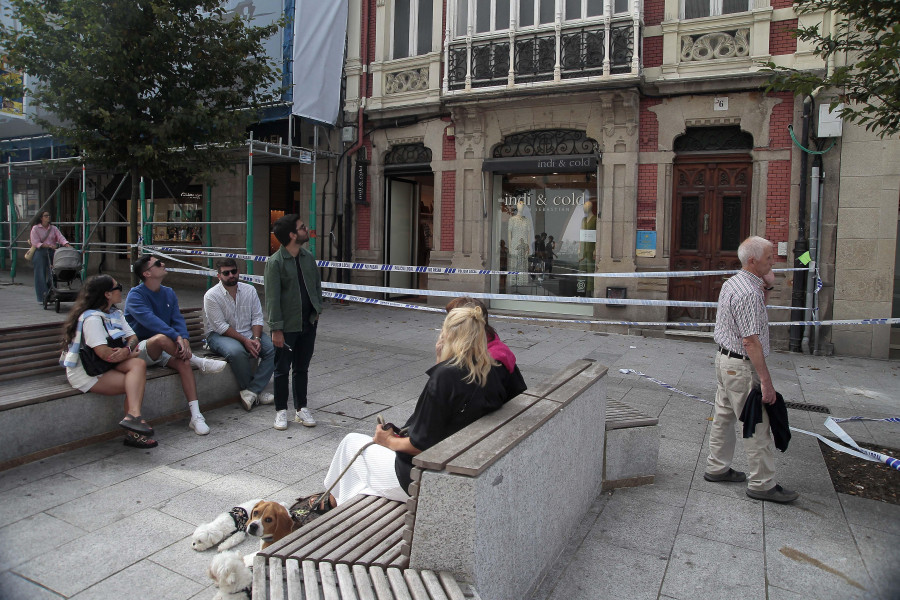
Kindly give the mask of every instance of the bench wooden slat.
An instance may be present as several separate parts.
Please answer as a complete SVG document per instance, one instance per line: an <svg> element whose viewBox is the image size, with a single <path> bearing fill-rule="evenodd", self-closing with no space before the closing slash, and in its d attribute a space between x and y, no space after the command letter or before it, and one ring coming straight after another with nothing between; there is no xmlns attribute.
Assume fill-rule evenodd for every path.
<svg viewBox="0 0 900 600"><path fill-rule="evenodd" d="M254 558L253 569L252 600L266 600L266 579L267 575L266 562L265 558L257 554Z"/></svg>
<svg viewBox="0 0 900 600"><path fill-rule="evenodd" d="M376 595L378 600L394 600L389 581L383 567L371 566L368 570Z"/></svg>
<svg viewBox="0 0 900 600"><path fill-rule="evenodd" d="M387 576L396 600L412 600L407 588L402 572L397 568L392 568L386 569Z"/></svg>
<svg viewBox="0 0 900 600"><path fill-rule="evenodd" d="M427 570L421 570L420 575L422 581L426 588L431 599L436 600L450 600L444 591L437 576L433 571Z"/></svg>
<svg viewBox="0 0 900 600"><path fill-rule="evenodd" d="M402 529L400 529L390 535L378 545L356 561L358 562L386 567L393 566L397 566L404 567L408 566L408 559L401 554L400 548Z"/></svg>
<svg viewBox="0 0 900 600"><path fill-rule="evenodd" d="M545 395L545 398L563 404L567 404L577 398L587 389L591 386L606 373L607 368L596 363L590 363L589 366L553 391Z"/></svg>
<svg viewBox="0 0 900 600"><path fill-rule="evenodd" d="M270 599L275 600L280 600L285 598L283 575L282 561L278 560L273 560L269 562Z"/></svg>
<svg viewBox="0 0 900 600"><path fill-rule="evenodd" d="M359 600L377 600L375 591L373 588L373 582L368 573L365 566L357 564L352 565L352 572Z"/></svg>
<svg viewBox="0 0 900 600"><path fill-rule="evenodd" d="M312 561L304 560L301 564L303 575L305 595L306 600L321 600L321 596L319 592L318 578L316 564Z"/></svg>
<svg viewBox="0 0 900 600"><path fill-rule="evenodd" d="M303 594L302 590L300 564L298 560L288 559L285 563L285 567L287 587L287 596L288 600L303 599Z"/></svg>
<svg viewBox="0 0 900 600"><path fill-rule="evenodd" d="M628 428L654 426L658 425L658 419L648 416L633 408L621 402L613 400L607 400L607 407L605 428L607 431Z"/></svg>
<svg viewBox="0 0 900 600"><path fill-rule="evenodd" d="M326 553L322 556L322 560L328 560L351 563L355 561L357 553L361 554L375 546L383 539L398 529L404 527L403 517L405 512L405 507L400 503L395 503L393 507L388 506L380 507L379 511L336 538L327 546L323 546L321 551Z"/></svg>
<svg viewBox="0 0 900 600"><path fill-rule="evenodd" d="M322 592L323 600L340 600L340 594L337 587L337 583L334 571L331 564L324 562L319 562L318 567Z"/></svg>
<svg viewBox="0 0 900 600"><path fill-rule="evenodd" d="M484 439L462 454L455 458L446 465L447 472L471 476L477 476L549 419L561 409L559 404L549 400L541 400L492 433L490 437Z"/></svg>
<svg viewBox="0 0 900 600"><path fill-rule="evenodd" d="M370 549L376 545L379 537L385 537L390 533L403 525L402 516L405 510L401 503L393 503L394 505L374 503L375 509L350 527L346 528L338 535L330 539L308 555L314 560L324 560L334 562L345 562L344 555L349 551L358 547L363 550Z"/></svg>
<svg viewBox="0 0 900 600"><path fill-rule="evenodd" d="M359 495L352 498L342 506L325 514L321 517L293 532L260 552L266 556L276 556L283 559L290 558L290 548L298 547L310 540L329 530L332 524L343 519L343 512L352 508L356 510L366 504L373 502L376 497Z"/></svg>
<svg viewBox="0 0 900 600"><path fill-rule="evenodd" d="M532 394L539 397L544 397L551 393L592 364L592 361L585 359L579 359L568 365L563 369L555 373L548 379L540 383L529 391Z"/></svg>
<svg viewBox="0 0 900 600"><path fill-rule="evenodd" d="M405 579L410 593L414 600L430 600L428 592L417 571L410 569L405 569L403 573Z"/></svg>
<svg viewBox="0 0 900 600"><path fill-rule="evenodd" d="M449 600L466 600L465 596L455 578L448 572L442 571L437 574L442 584L444 589L449 597Z"/></svg>
<svg viewBox="0 0 900 600"><path fill-rule="evenodd" d="M413 458L414 465L431 470L443 470L447 463L464 452L478 442L539 401L537 397L530 395L520 394L492 413L484 416L475 423L467 427L418 455Z"/></svg>
<svg viewBox="0 0 900 600"><path fill-rule="evenodd" d="M358 596L356 592L354 581L349 566L342 564L335 565L335 570L337 577L341 600L358 600Z"/></svg>
<svg viewBox="0 0 900 600"><path fill-rule="evenodd" d="M343 535L348 529L352 529L361 522L368 522L369 518L377 514L381 506L376 500L356 510L342 511L339 519L332 520L330 527L327 531L314 536L307 536L302 544L298 543L290 548L290 555L313 560L322 560L322 556L330 547L331 542L337 537Z"/></svg>
<svg viewBox="0 0 900 600"><path fill-rule="evenodd" d="M57 372L61 368L58 364L50 366L45 366L40 368L28 369L28 376ZM21 373L9 373L0 375L0 381L8 381L22 378L21 377ZM78 393L77 390L72 390Z"/></svg>

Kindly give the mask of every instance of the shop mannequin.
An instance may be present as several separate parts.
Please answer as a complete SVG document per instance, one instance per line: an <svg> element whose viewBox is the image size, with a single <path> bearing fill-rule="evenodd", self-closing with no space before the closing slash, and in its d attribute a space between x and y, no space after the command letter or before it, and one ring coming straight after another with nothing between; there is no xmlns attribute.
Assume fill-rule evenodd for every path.
<svg viewBox="0 0 900 600"><path fill-rule="evenodd" d="M529 244L533 237L533 225L528 215L527 205L521 200L516 206L516 214L508 220L508 242L510 246L510 261L509 270L527 273L528 267ZM509 283L513 286L524 286L528 284L528 274L520 274L510 276Z"/></svg>
<svg viewBox="0 0 900 600"><path fill-rule="evenodd" d="M578 264L579 272L586 273L592 273L594 270L594 263L596 240L596 216L593 212L593 205L592 201L586 201L583 206L584 216L581 221L579 251L579 262ZM578 278L577 287L577 295L593 296L594 281L592 277Z"/></svg>

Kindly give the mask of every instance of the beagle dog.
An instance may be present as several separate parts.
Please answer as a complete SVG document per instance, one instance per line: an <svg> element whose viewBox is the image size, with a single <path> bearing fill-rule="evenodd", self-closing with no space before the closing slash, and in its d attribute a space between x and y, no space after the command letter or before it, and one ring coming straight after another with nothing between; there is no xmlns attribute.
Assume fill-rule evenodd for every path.
<svg viewBox="0 0 900 600"><path fill-rule="evenodd" d="M250 535L261 538L261 550L278 541L296 529L296 524L286 507L281 503L270 501L260 501L253 508L245 531Z"/></svg>

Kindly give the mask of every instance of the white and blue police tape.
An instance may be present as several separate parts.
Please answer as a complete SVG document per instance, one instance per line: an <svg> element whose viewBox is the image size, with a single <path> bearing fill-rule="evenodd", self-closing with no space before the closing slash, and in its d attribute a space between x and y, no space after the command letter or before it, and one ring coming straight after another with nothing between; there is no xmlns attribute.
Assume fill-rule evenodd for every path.
<svg viewBox="0 0 900 600"><path fill-rule="evenodd" d="M853 416L854 417L840 418L828 417L825 421L825 426L850 447L843 446L818 434L791 426L789 427L790 431L801 433L815 437L827 445L841 452L869 461L882 463L900 472L900 460L884 454L861 448L837 423L857 421L884 422L900 423L900 417L872 418ZM668 390L713 406L714 402L709 401L679 389L667 383L635 370L624 368L618 371L626 375L633 374L647 379Z"/></svg>
<svg viewBox="0 0 900 600"><path fill-rule="evenodd" d="M317 267L360 270L465 275L548 275L541 272L504 271L498 270L451 268L352 262L316 260ZM555 276L606 278L677 278L736 274L740 270L709 270L707 271L672 271L593 273L552 273ZM145 249L160 252L180 253L194 256L231 258L257 262L267 262L268 256L236 253L225 253L166 246L144 246ZM786 268L772 269L776 272L809 271L805 268Z"/></svg>

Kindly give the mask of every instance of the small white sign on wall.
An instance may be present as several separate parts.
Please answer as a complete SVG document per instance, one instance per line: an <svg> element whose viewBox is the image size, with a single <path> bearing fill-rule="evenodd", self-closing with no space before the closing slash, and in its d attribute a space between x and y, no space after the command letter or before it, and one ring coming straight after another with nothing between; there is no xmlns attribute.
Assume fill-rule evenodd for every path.
<svg viewBox="0 0 900 600"><path fill-rule="evenodd" d="M714 111L723 111L728 110L728 97L714 97Z"/></svg>

